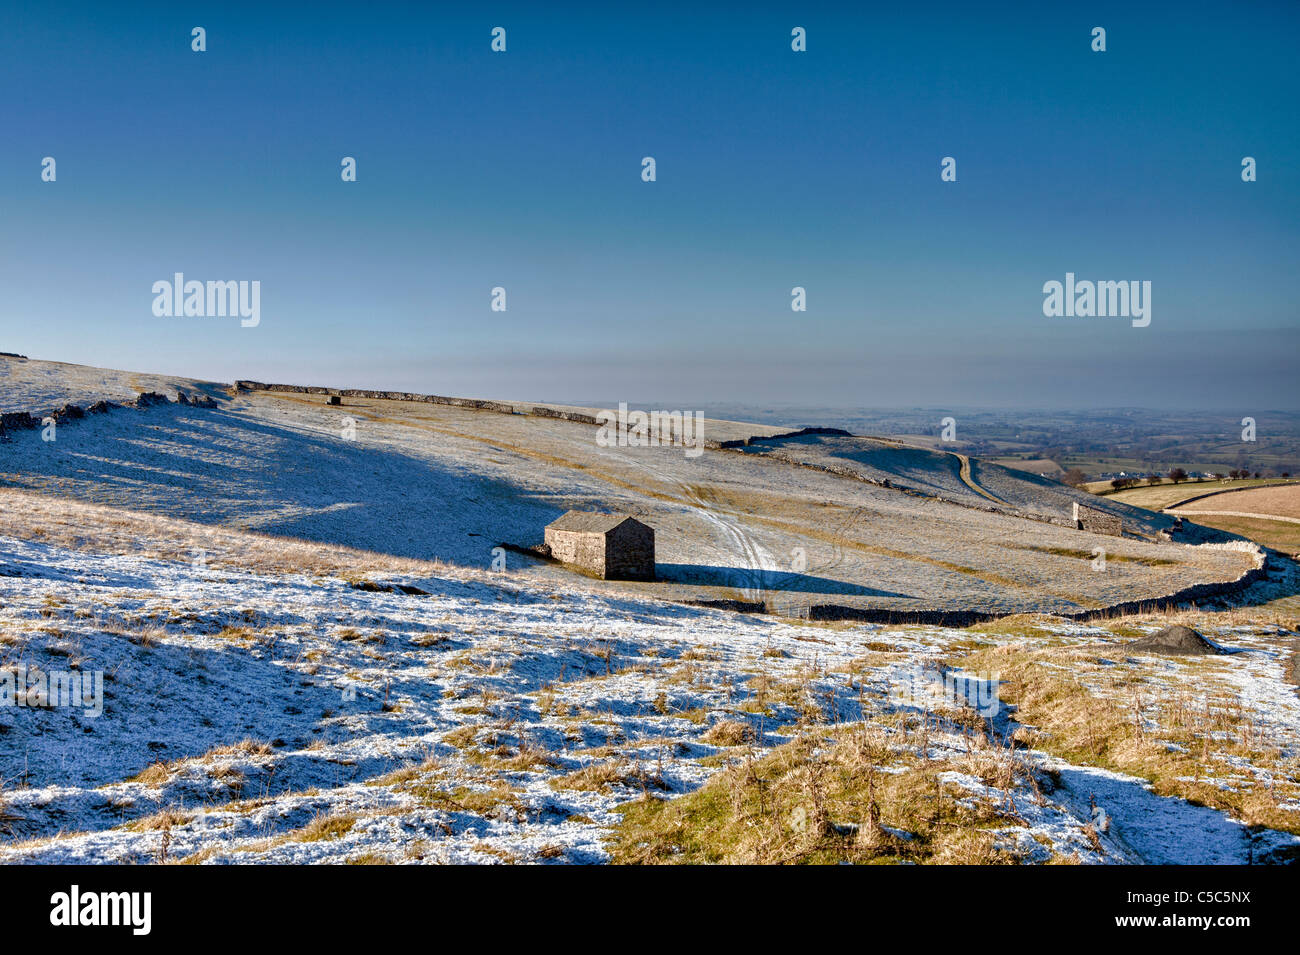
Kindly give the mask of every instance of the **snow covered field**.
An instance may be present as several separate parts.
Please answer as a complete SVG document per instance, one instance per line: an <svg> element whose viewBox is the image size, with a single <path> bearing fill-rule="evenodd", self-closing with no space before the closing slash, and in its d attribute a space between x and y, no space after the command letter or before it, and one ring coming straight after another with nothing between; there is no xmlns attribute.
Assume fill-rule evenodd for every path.
<svg viewBox="0 0 1300 955"><path fill-rule="evenodd" d="M491 573L410 565L404 573L344 574L266 569L277 562L274 541L230 531L210 540L203 564L136 554L183 554L203 528L123 521L111 535L86 531L77 549L65 545L80 519L104 515L77 505L59 522L51 507L45 541L0 537L0 660L7 670L103 672L103 713L93 717L81 706L0 706L0 860L42 862L601 861L624 801L692 792L728 761L748 758L803 734L924 714L925 743L904 732L893 741L899 759L930 760L961 798L999 808L998 849L1024 861L1245 861L1297 843L1291 833L1249 830L1224 813L1153 794L1136 778L1005 745L1014 725L1004 709L991 713L992 738L971 731L960 706L928 691L941 659L972 640L971 631L921 628L819 627L579 590L565 593ZM1300 741L1300 706L1267 637L1233 632L1230 641L1251 651L1229 658L1225 672L1269 736L1293 756ZM1004 790L988 785L975 767L989 759L1016 760L1022 767ZM1097 640L1105 632L1063 623L1043 638ZM12 518L29 496L7 492L0 511ZM992 635L978 638L990 647L1015 641Z"/></svg>

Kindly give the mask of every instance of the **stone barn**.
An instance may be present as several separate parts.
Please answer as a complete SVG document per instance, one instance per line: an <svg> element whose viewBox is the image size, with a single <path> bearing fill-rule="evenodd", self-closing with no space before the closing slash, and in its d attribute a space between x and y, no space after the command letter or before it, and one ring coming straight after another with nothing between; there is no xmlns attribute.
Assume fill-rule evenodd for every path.
<svg viewBox="0 0 1300 955"><path fill-rule="evenodd" d="M1117 516L1104 511L1074 502L1073 507L1072 520L1076 528L1094 533L1115 536L1122 536L1123 532L1122 520Z"/></svg>
<svg viewBox="0 0 1300 955"><path fill-rule="evenodd" d="M619 580L655 580L655 549L653 529L629 515L588 512L569 511L545 528L544 540L553 558L582 569L604 579Z"/></svg>

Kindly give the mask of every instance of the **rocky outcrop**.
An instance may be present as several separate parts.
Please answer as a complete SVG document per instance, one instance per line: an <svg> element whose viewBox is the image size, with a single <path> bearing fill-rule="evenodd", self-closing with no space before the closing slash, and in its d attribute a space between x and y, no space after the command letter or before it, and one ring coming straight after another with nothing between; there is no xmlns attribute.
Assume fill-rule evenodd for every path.
<svg viewBox="0 0 1300 955"><path fill-rule="evenodd" d="M29 430L39 427L40 421L26 412L11 412L9 413L0 413L0 435L4 435L21 430Z"/></svg>
<svg viewBox="0 0 1300 955"><path fill-rule="evenodd" d="M217 407L217 402L209 396L203 395L192 397L178 391L175 403L165 395L157 392L147 392L139 394L129 406L103 400L97 401L85 408L69 403L39 418L27 412L0 413L0 438L21 431L41 428L45 417L53 418L58 423L81 420L90 414L99 415L124 407L132 407L142 410L172 404L208 409Z"/></svg>
<svg viewBox="0 0 1300 955"><path fill-rule="evenodd" d="M1169 655L1214 655L1224 652L1220 646L1208 640L1200 633L1184 625L1173 625L1125 645L1124 650L1135 653L1151 653Z"/></svg>
<svg viewBox="0 0 1300 955"><path fill-rule="evenodd" d="M216 401L208 395L201 395L192 397L183 392L177 392L176 404L200 408L215 408L218 406Z"/></svg>

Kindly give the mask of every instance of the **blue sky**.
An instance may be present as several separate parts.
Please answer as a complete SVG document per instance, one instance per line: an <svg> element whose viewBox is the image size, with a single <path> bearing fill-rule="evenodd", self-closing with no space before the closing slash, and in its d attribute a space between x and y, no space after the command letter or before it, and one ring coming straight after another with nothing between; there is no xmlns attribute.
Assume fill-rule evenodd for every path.
<svg viewBox="0 0 1300 955"><path fill-rule="evenodd" d="M0 7L0 349L43 358L232 380L236 377L557 401L1051 407L1179 405L1243 410L1300 407L1294 385L1300 324L1295 292L1300 249L1298 4L944 6L764 4L741 15L709 4L655 4L633 10L494 5L482 12L431 4L298 8L224 4ZM179 271L192 279L261 281L262 324L248 330L229 318L155 318L151 285ZM1079 278L1152 281L1152 323L1043 317L1043 282ZM941 157L957 158L957 183L940 182ZM791 27L807 28L808 52L790 51ZM341 157L357 158L358 182L340 181ZM1257 158L1258 182L1241 182L1241 157ZM490 52L492 27L507 28L507 53ZM807 288L808 312L791 312L790 289ZM207 52L190 51L191 27L207 29ZM492 287L507 289L507 312L489 310ZM1091 52L1092 27L1107 28L1107 52ZM644 155L656 157L658 181L640 181ZM40 181L43 156L57 159L57 182Z"/></svg>

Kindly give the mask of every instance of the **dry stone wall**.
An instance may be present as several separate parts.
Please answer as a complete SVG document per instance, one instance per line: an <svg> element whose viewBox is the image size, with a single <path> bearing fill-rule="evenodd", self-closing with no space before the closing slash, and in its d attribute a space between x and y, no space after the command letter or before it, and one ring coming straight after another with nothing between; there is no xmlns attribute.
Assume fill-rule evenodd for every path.
<svg viewBox="0 0 1300 955"><path fill-rule="evenodd" d="M1233 580L1192 585L1164 595L1122 602L1108 607L1059 613L1053 615L1080 621L1087 621L1131 614L1165 612L1177 606L1237 594L1267 578L1269 558L1266 551L1254 542L1239 540L1193 545L1205 548L1241 552L1251 557L1253 565ZM815 620L849 620L896 625L911 624L931 626L965 627L995 619L1005 614L955 610L926 610L904 611L825 604L814 604L806 608L805 617Z"/></svg>

